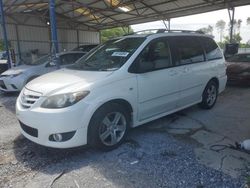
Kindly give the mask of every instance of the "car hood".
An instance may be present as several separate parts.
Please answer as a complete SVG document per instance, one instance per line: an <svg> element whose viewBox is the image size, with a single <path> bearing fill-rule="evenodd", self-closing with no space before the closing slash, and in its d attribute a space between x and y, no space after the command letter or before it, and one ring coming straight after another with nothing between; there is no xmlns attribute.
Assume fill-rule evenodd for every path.
<svg viewBox="0 0 250 188"><path fill-rule="evenodd" d="M90 71L81 71L66 69L60 69L62 70L55 71L51 73L46 74L35 79L30 82L25 86L27 89L41 93L45 96L53 95L55 94L68 93L81 90L88 89L89 86L94 82L98 80L101 80L108 76L112 74L112 72Z"/></svg>
<svg viewBox="0 0 250 188"><path fill-rule="evenodd" d="M23 73L24 72L30 69L31 67L32 69L32 66L26 65L19 65L21 66L14 67L2 73L2 75L6 75L4 76L10 75L17 74L21 72Z"/></svg>
<svg viewBox="0 0 250 188"><path fill-rule="evenodd" d="M250 63L239 62L235 63L231 62L227 62L227 73L232 74L239 74L243 72L248 71L250 72Z"/></svg>

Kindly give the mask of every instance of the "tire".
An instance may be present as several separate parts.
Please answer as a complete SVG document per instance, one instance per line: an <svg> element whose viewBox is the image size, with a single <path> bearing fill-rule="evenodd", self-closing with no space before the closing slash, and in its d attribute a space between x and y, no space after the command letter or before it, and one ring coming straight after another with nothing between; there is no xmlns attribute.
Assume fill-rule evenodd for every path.
<svg viewBox="0 0 250 188"><path fill-rule="evenodd" d="M130 115L121 105L114 103L109 103L102 106L95 112L90 121L88 132L88 144L92 147L105 151L109 151L114 149L121 145L126 137L128 132L130 121L131 120Z"/></svg>
<svg viewBox="0 0 250 188"><path fill-rule="evenodd" d="M209 81L203 92L202 98L202 102L198 105L202 108L205 109L209 109L213 108L213 107L215 104L217 100L218 94L218 85L215 81L211 80L212 81Z"/></svg>

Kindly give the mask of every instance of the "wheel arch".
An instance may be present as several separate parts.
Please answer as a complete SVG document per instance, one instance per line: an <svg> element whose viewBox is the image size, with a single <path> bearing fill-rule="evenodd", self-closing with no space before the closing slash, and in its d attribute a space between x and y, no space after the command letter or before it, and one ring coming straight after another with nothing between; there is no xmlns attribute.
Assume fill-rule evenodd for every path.
<svg viewBox="0 0 250 188"><path fill-rule="evenodd" d="M219 87L219 79L216 77L214 77L210 79L208 83L211 81L214 81L217 85L217 90Z"/></svg>
<svg viewBox="0 0 250 188"><path fill-rule="evenodd" d="M128 100L120 98L115 98L117 99L111 99L99 105L95 109L92 113L92 114L88 123L87 130L87 142L89 145L90 141L90 136L89 138L90 134L90 127L91 121L95 113L102 107L109 104L118 104L122 106L127 110L128 110L128 111L130 115L130 119L131 117L129 127L131 128L133 124L133 114L134 110L131 104Z"/></svg>
<svg viewBox="0 0 250 188"><path fill-rule="evenodd" d="M97 107L92 115L93 116L95 112L103 106L108 104L112 104L113 103L118 104L125 108L130 113L131 117L131 121L133 121L133 115L132 115L134 111L133 107L129 101L125 99L119 98L115 98L117 99L111 99L101 104Z"/></svg>

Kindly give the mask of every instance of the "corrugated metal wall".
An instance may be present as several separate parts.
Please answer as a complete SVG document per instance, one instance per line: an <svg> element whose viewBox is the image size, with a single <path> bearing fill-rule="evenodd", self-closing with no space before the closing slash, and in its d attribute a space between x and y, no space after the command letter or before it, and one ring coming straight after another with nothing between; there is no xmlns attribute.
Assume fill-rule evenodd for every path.
<svg viewBox="0 0 250 188"><path fill-rule="evenodd" d="M31 51L37 49L39 56L50 53L50 31L48 26L40 21L36 20L37 19L31 18L26 24L22 25L14 23L10 23L6 24L8 39L11 44L11 48L15 49L16 58L17 60L19 55L18 48L18 38L19 40L19 44L22 58L27 61L29 61L31 57ZM65 50L69 50L75 47L79 44L84 44L89 43L94 44L98 44L100 40L99 37L99 32L95 31L87 31L80 29L82 28L78 29L58 28L58 34L59 50L61 51ZM0 31L0 36L2 40L2 31Z"/></svg>

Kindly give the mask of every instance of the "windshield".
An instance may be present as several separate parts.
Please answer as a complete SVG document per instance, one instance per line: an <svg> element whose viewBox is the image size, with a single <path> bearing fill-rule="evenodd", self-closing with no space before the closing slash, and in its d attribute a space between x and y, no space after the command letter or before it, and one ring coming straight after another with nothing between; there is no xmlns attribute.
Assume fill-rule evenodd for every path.
<svg viewBox="0 0 250 188"><path fill-rule="evenodd" d="M39 65L44 63L48 61L50 56L49 55L45 55L47 56L44 56L40 58L33 62L32 61L28 62L25 62L26 65Z"/></svg>
<svg viewBox="0 0 250 188"><path fill-rule="evenodd" d="M77 47L72 50L73 51L79 51L88 52L97 46L97 44L92 44L94 45L82 45Z"/></svg>
<svg viewBox="0 0 250 188"><path fill-rule="evenodd" d="M76 63L71 66L70 66L66 68L77 70L101 71L111 71L119 69L131 56L137 49L142 43L145 39L144 37L140 37L136 38L128 38L116 39L108 41L102 45L98 47L93 51L89 53L81 59Z"/></svg>
<svg viewBox="0 0 250 188"><path fill-rule="evenodd" d="M238 54L236 55L235 55L227 59L228 62L246 62L250 63L250 54Z"/></svg>

